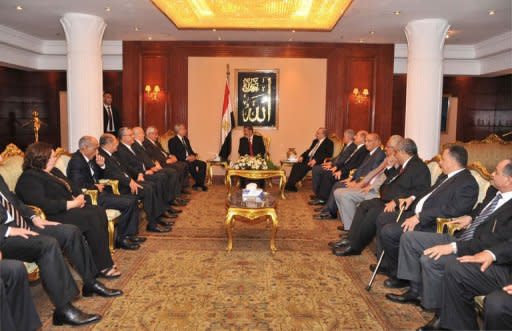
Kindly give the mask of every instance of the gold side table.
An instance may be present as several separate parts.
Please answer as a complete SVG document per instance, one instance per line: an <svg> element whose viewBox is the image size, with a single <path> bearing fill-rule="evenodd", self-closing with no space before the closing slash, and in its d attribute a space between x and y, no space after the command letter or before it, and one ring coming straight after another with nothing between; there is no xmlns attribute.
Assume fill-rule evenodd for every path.
<svg viewBox="0 0 512 331"><path fill-rule="evenodd" d="M211 160L207 160L206 162L207 166L206 171L206 177L207 175L206 182L210 186L213 182L213 167L221 167L225 169L229 168L228 167L228 162L224 161Z"/></svg>
<svg viewBox="0 0 512 331"><path fill-rule="evenodd" d="M279 186L280 194L282 199L286 199L284 192L285 185L287 180L285 171L281 169L271 170L241 170L230 168L228 168L226 174L226 179L225 183L228 193L228 197L231 195L232 177L237 176L249 179L251 180L266 179L277 177L280 177Z"/></svg>
<svg viewBox="0 0 512 331"><path fill-rule="evenodd" d="M264 192L264 197L255 201L243 201L242 196L242 192L239 191L228 197L226 203L227 212L225 222L226 231L228 240L226 249L229 253L233 247L233 231L235 220L250 224L257 224L263 222L271 222L270 250L273 255L277 250L275 243L276 236L279 224L276 211L277 203L276 199L272 197L269 193Z"/></svg>

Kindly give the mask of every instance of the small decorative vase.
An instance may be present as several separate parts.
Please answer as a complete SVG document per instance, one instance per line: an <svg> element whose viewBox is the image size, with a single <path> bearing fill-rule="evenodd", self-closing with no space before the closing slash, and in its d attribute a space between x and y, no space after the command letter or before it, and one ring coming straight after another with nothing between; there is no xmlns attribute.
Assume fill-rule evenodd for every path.
<svg viewBox="0 0 512 331"><path fill-rule="evenodd" d="M297 153L295 148L289 148L286 154L287 158L288 159L295 158L297 157Z"/></svg>

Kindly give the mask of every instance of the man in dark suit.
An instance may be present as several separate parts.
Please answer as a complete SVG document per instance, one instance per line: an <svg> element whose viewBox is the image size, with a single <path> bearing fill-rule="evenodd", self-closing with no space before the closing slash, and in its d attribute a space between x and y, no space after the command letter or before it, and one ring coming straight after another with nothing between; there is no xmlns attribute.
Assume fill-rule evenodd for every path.
<svg viewBox="0 0 512 331"><path fill-rule="evenodd" d="M355 150L357 146L354 142L354 138L355 134L353 129L348 129L344 131L343 140L344 145L340 153L331 159L325 160L322 164L318 164L312 167L312 186L314 194L309 198L313 199L317 199L316 193L319 189L321 178L324 172L331 173L330 170L335 162L340 162L344 163L352 154Z"/></svg>
<svg viewBox="0 0 512 331"><path fill-rule="evenodd" d="M455 262L457 256L472 255L489 248L512 237L512 161L505 160L498 163L496 170L493 174L492 185L488 190L485 199L471 212L452 221L458 228L466 230L457 233L454 237L447 234L442 234L422 232L407 232L403 234L400 244L398 271L398 278L410 281L410 289L401 294L388 294L387 299L402 303L419 303L421 298L421 305L428 309L439 309L442 305L442 284L446 266ZM443 209L454 207L446 201Z"/></svg>
<svg viewBox="0 0 512 331"><path fill-rule="evenodd" d="M123 249L134 250L140 248L140 243L144 242L146 238L137 236L139 221L139 215L138 200L136 196L126 194L120 195L115 195L107 188L102 184L99 183L105 164L105 160L101 155L97 155L99 146L98 140L91 136L84 136L79 141L79 149L72 155L67 168L67 176L74 186L81 189L98 191L98 205L106 209L115 209L121 211L116 233L116 246Z"/></svg>
<svg viewBox="0 0 512 331"><path fill-rule="evenodd" d="M390 277L385 283L386 287L395 288L403 287L410 282L397 278L397 273L400 239L404 233L415 231L436 232L436 217L448 218L457 217L470 212L477 200L479 190L477 182L466 167L468 158L467 150L461 145L450 145L443 150L439 164L443 172L432 187L418 195L411 194L410 196L399 198L398 206L405 205L405 211L397 223L398 212L382 213L377 217L377 235L378 241L385 252L385 256L382 264L386 269Z"/></svg>
<svg viewBox="0 0 512 331"><path fill-rule="evenodd" d="M3 178L0 175L0 249L4 258L36 263L40 270L40 276L45 287L47 293L55 307L53 318L55 324L82 325L98 321L102 316L85 313L72 305L72 301L78 296L79 291L62 254L62 249L82 279L84 285L82 290L83 296L91 296L95 294L106 297L120 296L123 292L119 290L109 289L95 279L98 271L89 248L77 226L48 221L36 216L33 210L21 202L9 189Z"/></svg>
<svg viewBox="0 0 512 331"><path fill-rule="evenodd" d="M266 150L263 138L261 135L254 135L254 130L252 126L245 126L243 129L244 136L240 138L238 152L240 156L258 156L265 157L266 153ZM244 178L240 178L240 187L245 187L248 183L253 182L257 184L261 188L263 188L265 183L264 180L249 181Z"/></svg>
<svg viewBox="0 0 512 331"><path fill-rule="evenodd" d="M158 161L154 161L149 155L143 144L145 137L144 130L140 127L133 127L134 141L131 146L137 157L144 164L147 169L153 169L154 172L160 172L167 175L169 182L169 187L172 193L171 196L172 201L171 204L175 206L186 206L189 200L181 198L182 185L181 178L182 178L174 168L162 166Z"/></svg>
<svg viewBox="0 0 512 331"><path fill-rule="evenodd" d="M502 241L474 255L468 255L458 258L456 262L447 264L443 281L443 295L440 319L435 318L419 330L431 329L437 326L444 328L456 330L478 330L474 300L475 296L485 295L484 312L484 330L512 330L512 237L505 241Z"/></svg>
<svg viewBox="0 0 512 331"><path fill-rule="evenodd" d="M297 192L296 183L304 178L308 171L317 164L322 164L326 158L331 157L333 152L333 143L327 136L327 130L324 128L319 128L315 134L315 138L309 148L299 157L298 162L293 165L285 189L288 191Z"/></svg>
<svg viewBox="0 0 512 331"><path fill-rule="evenodd" d="M132 178L137 178L138 181L149 181L155 184L157 194L167 203L171 203L176 197L177 174L174 171L171 176L164 172L161 172L162 168L156 165L145 155L137 154L134 148L135 144L133 130L123 126L119 131L119 139L120 143L117 151L115 154L118 159L125 165L128 170L128 172ZM175 210L169 206L168 211L176 217L179 210Z"/></svg>
<svg viewBox="0 0 512 331"><path fill-rule="evenodd" d="M121 121L120 116L117 110L112 107L112 94L106 91L103 95L103 115L104 133L111 133L117 136L117 132L121 126Z"/></svg>
<svg viewBox="0 0 512 331"><path fill-rule="evenodd" d="M428 168L424 163L417 155L417 148L415 143L410 139L405 139L397 142L395 156L400 164L399 168L390 168L385 171L387 179L381 186L379 190L380 198L371 199L361 202L357 208L348 236L333 245L333 254L339 256L360 255L362 251L371 241L375 235L376 231L376 218L384 211L390 213L394 211L398 205L396 199L407 197L411 195L417 196L429 188L431 180Z"/></svg>
<svg viewBox="0 0 512 331"><path fill-rule="evenodd" d="M174 129L176 134L173 138L169 140L168 145L169 152L177 157L178 160L187 162L189 171L195 181L193 188L197 190L201 189L206 192L208 189L205 185L206 167L206 163L198 159L196 154L193 150L187 135L187 128L182 124L177 124Z"/></svg>
<svg viewBox="0 0 512 331"><path fill-rule="evenodd" d="M2 260L2 254L0 251L0 330L33 331L38 330L42 325L34 304L29 287L26 269L22 262L14 260Z"/></svg>
<svg viewBox="0 0 512 331"><path fill-rule="evenodd" d="M119 143L116 137L111 134L103 134L100 138L100 148L99 153L105 160L105 168L103 172L103 178L119 180L119 189L121 194L132 194L143 200L144 208L146 212L148 223L146 230L150 232L169 232L171 228L170 223L165 216L167 207L166 202L157 192L154 183L147 181L137 181L139 179L130 177L128 170L117 158L114 154L117 151Z"/></svg>
<svg viewBox="0 0 512 331"><path fill-rule="evenodd" d="M254 135L254 130L252 126L245 126L243 129L244 136L240 138L238 152L241 157L246 155L253 156L260 155L261 157L265 157L266 153L265 143L264 145L263 137L259 135Z"/></svg>
<svg viewBox="0 0 512 331"><path fill-rule="evenodd" d="M187 162L177 160L176 156L167 153L163 148L158 139L159 137L158 129L153 126L149 126L146 130L146 139L144 139L143 144L145 148L147 153L154 161L158 161L162 167L169 167L176 170L180 176L182 185L182 189L181 193L188 194L189 192L184 188L188 186L188 166Z"/></svg>
<svg viewBox="0 0 512 331"><path fill-rule="evenodd" d="M380 164L385 159L385 154L380 147L381 145L381 140L379 135L375 133L369 134L365 131L360 131L356 136L356 142L364 141L362 145L358 145L356 149L343 164L338 163L332 169L330 174L328 173L321 177L321 183L317 195L317 199L314 199L309 202L310 205L324 205L328 200L329 206L318 215L317 219L332 218L336 218L336 213L337 209L334 197L334 192L336 189L346 187L349 182L357 182ZM352 178L348 178L350 171L357 169Z"/></svg>

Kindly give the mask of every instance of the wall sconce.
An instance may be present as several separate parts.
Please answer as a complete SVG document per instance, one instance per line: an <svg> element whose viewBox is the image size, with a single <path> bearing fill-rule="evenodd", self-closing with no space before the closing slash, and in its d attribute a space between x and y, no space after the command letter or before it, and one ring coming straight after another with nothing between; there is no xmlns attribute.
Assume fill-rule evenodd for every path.
<svg viewBox="0 0 512 331"><path fill-rule="evenodd" d="M352 93L354 97L355 101L355 103L360 104L367 101L368 95L369 97L369 92L367 88L364 88L361 93L358 88L354 88Z"/></svg>
<svg viewBox="0 0 512 331"><path fill-rule="evenodd" d="M153 89L152 90L150 85L146 85L144 91L146 92L147 96L153 100L157 100L160 89L159 85L154 85Z"/></svg>

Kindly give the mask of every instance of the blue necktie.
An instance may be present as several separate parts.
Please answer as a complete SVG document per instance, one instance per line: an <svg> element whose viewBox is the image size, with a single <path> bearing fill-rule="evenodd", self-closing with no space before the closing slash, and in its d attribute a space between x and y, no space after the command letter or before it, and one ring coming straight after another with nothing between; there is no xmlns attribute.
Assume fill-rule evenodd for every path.
<svg viewBox="0 0 512 331"><path fill-rule="evenodd" d="M503 197L499 192L494 198L488 205L480 214L480 215L475 218L469 227L469 228L464 231L459 239L462 241L471 240L473 237L477 227L485 221L487 220L490 215L494 213L499 201Z"/></svg>

